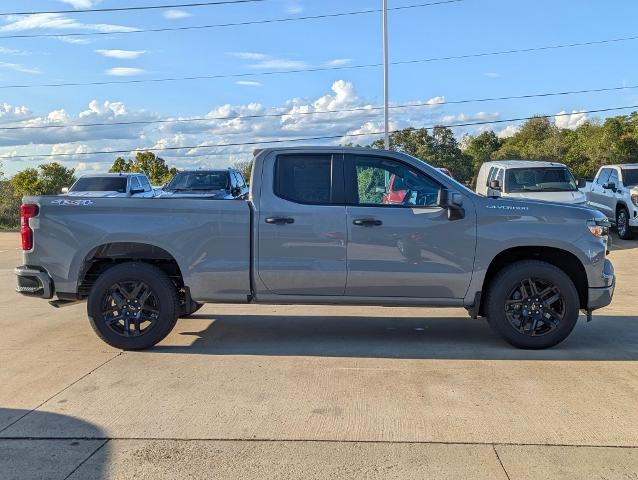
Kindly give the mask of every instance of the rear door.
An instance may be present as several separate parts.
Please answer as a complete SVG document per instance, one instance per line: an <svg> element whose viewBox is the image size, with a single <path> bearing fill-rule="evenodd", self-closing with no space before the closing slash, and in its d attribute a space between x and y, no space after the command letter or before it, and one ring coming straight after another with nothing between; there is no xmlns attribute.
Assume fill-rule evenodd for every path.
<svg viewBox="0 0 638 480"><path fill-rule="evenodd" d="M259 208L256 218L257 226L257 269L259 278L270 293L282 295L334 296L344 294L346 278L346 217L343 193L343 154L290 153L273 155L264 159Z"/></svg>
<svg viewBox="0 0 638 480"><path fill-rule="evenodd" d="M396 159L369 155L347 155L345 165L348 241L348 272L346 295L369 297L399 297L455 299L464 297L468 288L473 267L476 239L476 224L474 207L470 201L465 202L465 218L457 220L449 220L447 210L437 206L437 196L442 185L432 177ZM391 179L393 187L400 183L403 193L402 198L393 197L389 200L387 194Z"/></svg>

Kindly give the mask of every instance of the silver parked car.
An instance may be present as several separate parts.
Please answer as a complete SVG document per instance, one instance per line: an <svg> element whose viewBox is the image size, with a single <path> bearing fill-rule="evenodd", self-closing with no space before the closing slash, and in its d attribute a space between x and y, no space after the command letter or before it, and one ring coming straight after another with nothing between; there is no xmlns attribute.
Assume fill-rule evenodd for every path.
<svg viewBox="0 0 638 480"><path fill-rule="evenodd" d="M144 173L107 173L105 174L89 174L81 177L66 191L63 189L62 193L67 196L80 197L136 197L149 198L157 196L156 192L152 187L148 178Z"/></svg>
<svg viewBox="0 0 638 480"><path fill-rule="evenodd" d="M200 170L184 171L177 173L171 181L163 188L162 197L182 198L203 197L214 199L242 199L246 197L249 191L246 183L241 172L235 169L223 169L218 170Z"/></svg>

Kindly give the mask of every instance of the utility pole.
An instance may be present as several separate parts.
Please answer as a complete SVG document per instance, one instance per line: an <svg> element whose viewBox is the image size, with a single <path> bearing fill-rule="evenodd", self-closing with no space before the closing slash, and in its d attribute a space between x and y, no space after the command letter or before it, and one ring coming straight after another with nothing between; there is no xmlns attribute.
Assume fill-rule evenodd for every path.
<svg viewBox="0 0 638 480"><path fill-rule="evenodd" d="M389 101L388 84L389 80L388 69L388 0L383 0L383 51L384 59L383 63L384 75L384 146L387 151L390 147L389 128Z"/></svg>

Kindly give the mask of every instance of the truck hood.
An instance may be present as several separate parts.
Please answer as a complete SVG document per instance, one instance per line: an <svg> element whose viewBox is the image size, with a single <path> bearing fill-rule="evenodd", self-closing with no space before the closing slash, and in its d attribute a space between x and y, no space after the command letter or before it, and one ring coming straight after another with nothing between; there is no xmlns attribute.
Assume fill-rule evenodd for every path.
<svg viewBox="0 0 638 480"><path fill-rule="evenodd" d="M126 197L128 194L115 191L77 191L73 192L69 192L63 196L78 197L90 197L94 198L113 197Z"/></svg>
<svg viewBox="0 0 638 480"><path fill-rule="evenodd" d="M569 204L582 204L587 200L585 195L582 191L576 190L578 191L548 192L524 192L506 193L503 198L516 198L536 200Z"/></svg>
<svg viewBox="0 0 638 480"><path fill-rule="evenodd" d="M548 219L558 219L562 221L566 218L587 220L598 219L606 219L605 215L584 203L580 204L558 203L545 200L540 200L517 197L480 197L479 210L483 208L492 215L501 217L532 216L544 221Z"/></svg>

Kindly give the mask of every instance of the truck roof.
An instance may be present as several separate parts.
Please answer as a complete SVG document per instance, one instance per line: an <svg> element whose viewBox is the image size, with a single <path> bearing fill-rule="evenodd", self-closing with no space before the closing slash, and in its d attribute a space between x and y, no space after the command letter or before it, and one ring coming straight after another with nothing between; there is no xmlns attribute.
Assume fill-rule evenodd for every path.
<svg viewBox="0 0 638 480"><path fill-rule="evenodd" d="M254 156L275 151L279 152L294 151L303 151L324 152L339 152L377 154L396 154L399 152L382 149L374 149L367 147L354 147L332 146L315 146L307 145L305 146L279 147L275 147L256 149L253 152Z"/></svg>
<svg viewBox="0 0 638 480"><path fill-rule="evenodd" d="M614 168L631 169L638 169L638 163L628 163L624 164L618 164L604 165L600 168L611 168L616 167Z"/></svg>
<svg viewBox="0 0 638 480"><path fill-rule="evenodd" d="M561 163L556 162L544 161L528 160L508 159L510 160L493 161L489 162L485 162L484 165L495 166L503 168L539 168L548 167L566 167L566 165Z"/></svg>

